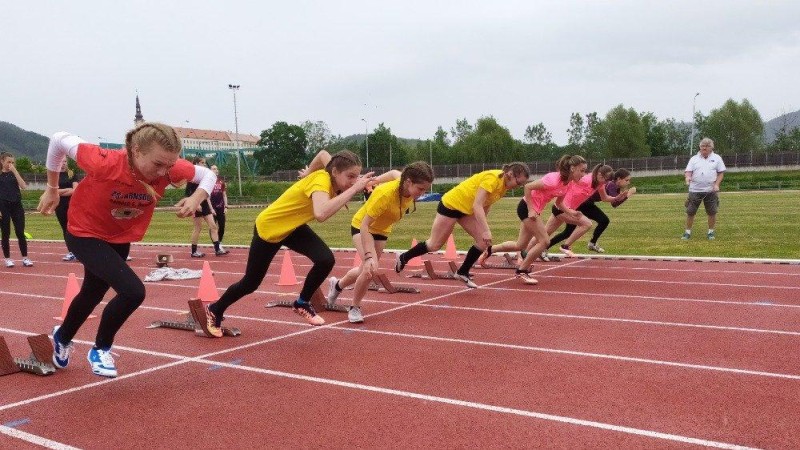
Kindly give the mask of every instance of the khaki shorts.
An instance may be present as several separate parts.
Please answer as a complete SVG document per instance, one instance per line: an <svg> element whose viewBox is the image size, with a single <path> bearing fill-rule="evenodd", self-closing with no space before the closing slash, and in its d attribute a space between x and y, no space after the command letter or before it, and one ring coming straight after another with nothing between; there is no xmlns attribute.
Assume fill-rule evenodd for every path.
<svg viewBox="0 0 800 450"><path fill-rule="evenodd" d="M703 203L705 210L708 215L716 215L719 208L719 197L718 192L689 192L686 202L685 201L686 212L688 216L694 216L698 211L700 203Z"/></svg>

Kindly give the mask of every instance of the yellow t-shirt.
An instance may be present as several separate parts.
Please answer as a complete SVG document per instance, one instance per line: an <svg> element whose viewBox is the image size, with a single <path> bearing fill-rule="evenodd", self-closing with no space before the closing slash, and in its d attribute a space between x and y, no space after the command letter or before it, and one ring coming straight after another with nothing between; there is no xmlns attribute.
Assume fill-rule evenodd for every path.
<svg viewBox="0 0 800 450"><path fill-rule="evenodd" d="M483 188L488 194L483 207L488 207L504 196L507 190L502 175L502 169L484 171L476 174L459 184L442 196L442 203L449 209L456 210L468 215L473 214L473 205L479 188Z"/></svg>
<svg viewBox="0 0 800 450"><path fill-rule="evenodd" d="M411 197L401 199L399 194L400 186L400 180L398 179L381 184L375 188L367 201L356 213L351 222L351 226L360 229L364 216L368 215L374 219L369 228L370 233L388 236L391 232L394 224L400 220L403 214L413 201Z"/></svg>
<svg viewBox="0 0 800 450"><path fill-rule="evenodd" d="M313 192L321 191L328 193L329 197L334 197L330 176L326 170L320 169L291 185L282 195L259 214L255 222L258 235L267 242L277 243L285 238L298 227L314 220L313 205L311 197Z"/></svg>

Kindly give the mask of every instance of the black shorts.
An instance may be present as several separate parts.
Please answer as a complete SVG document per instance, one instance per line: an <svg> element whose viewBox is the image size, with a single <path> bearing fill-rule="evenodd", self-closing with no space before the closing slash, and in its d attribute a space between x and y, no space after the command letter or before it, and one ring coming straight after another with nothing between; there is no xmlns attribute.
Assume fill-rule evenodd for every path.
<svg viewBox="0 0 800 450"><path fill-rule="evenodd" d="M375 241L385 241L389 240L387 236L373 233L370 233ZM354 235L359 234L361 233L360 229L351 226L351 236Z"/></svg>
<svg viewBox="0 0 800 450"><path fill-rule="evenodd" d="M448 208L440 201L437 207L437 213L450 218L459 219L466 216L466 214L462 212Z"/></svg>
<svg viewBox="0 0 800 450"><path fill-rule="evenodd" d="M517 210L517 214L520 220L523 221L527 219L528 217L528 209L527 204L523 198L518 204Z"/></svg>
<svg viewBox="0 0 800 450"><path fill-rule="evenodd" d="M208 202L204 201L203 201L201 205L201 207L200 211L195 211L194 216L194 217L199 218L212 214L211 210L208 204Z"/></svg>
<svg viewBox="0 0 800 450"><path fill-rule="evenodd" d="M685 202L686 211L688 216L694 216L696 213L701 203L703 203L705 210L708 215L716 215L718 211L720 202L718 192L712 192L689 192L688 196Z"/></svg>
<svg viewBox="0 0 800 450"><path fill-rule="evenodd" d="M551 214L555 217L563 213L563 211L559 209L554 205L552 206L551 207Z"/></svg>

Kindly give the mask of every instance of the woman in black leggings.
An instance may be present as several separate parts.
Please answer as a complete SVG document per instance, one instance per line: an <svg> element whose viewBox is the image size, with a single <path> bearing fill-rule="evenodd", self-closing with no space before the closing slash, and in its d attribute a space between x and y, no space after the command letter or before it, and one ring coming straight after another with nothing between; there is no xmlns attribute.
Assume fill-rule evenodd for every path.
<svg viewBox="0 0 800 450"><path fill-rule="evenodd" d="M37 209L44 214L51 214L60 202L58 178L66 156L72 157L87 174L74 191L68 213L66 244L85 268L82 286L70 305L62 325L53 329L54 346L53 363L59 370L67 367L73 346L71 341L91 313L101 302L109 289L113 288L116 294L103 310L94 345L86 355L94 374L112 378L118 375L111 349L116 334L129 317L145 300L145 287L138 275L125 263L132 242L140 241L148 228L157 202L168 185L192 180L201 186L192 196L180 200L176 206L178 217L190 217L212 189L216 178L211 171L179 158L182 144L173 128L162 124L144 123L127 133L125 151L106 150L68 133L57 133L51 138L47 156L48 182Z"/></svg>
<svg viewBox="0 0 800 450"><path fill-rule="evenodd" d="M592 196L580 205L577 210L593 221L597 222L593 235L588 244L588 250L603 254L606 251L596 243L610 223L610 218L595 204L601 200L599 193L595 192ZM609 197L617 197L621 191L629 185L631 180L630 172L627 169L621 168L615 172L612 180L608 181L605 187L606 192ZM560 233L551 238L551 246L558 244L571 236L576 229L576 225L568 224L564 230ZM616 208L622 204L636 192L636 188L632 187L626 191L624 195L617 200L611 201L612 207ZM580 238L577 235L575 239Z"/></svg>
<svg viewBox="0 0 800 450"><path fill-rule="evenodd" d="M25 234L25 219L20 190L27 188L27 184L20 176L15 166L15 159L13 155L3 151L0 155L0 165L2 169L0 173L0 217L0 234L2 241L2 248L6 268L15 267L14 261L10 257L10 228L13 223L22 259L23 266L30 267L34 265L27 255L27 242Z"/></svg>
<svg viewBox="0 0 800 450"><path fill-rule="evenodd" d="M362 166L359 156L349 151L340 151L332 156L324 150L317 154L307 168L301 171L301 179L288 188L282 195L259 214L257 218L243 278L229 287L217 302L211 304L205 310L206 317L196 317L206 337L222 337L221 323L226 310L240 299L256 290L263 280L276 253L284 246L309 258L314 264L308 273L298 298L293 304L293 311L313 325L321 325L325 322L316 312L311 304L311 298L331 271L335 262L334 255L326 244L307 224L312 221L324 222L347 204L352 197L374 182L371 172L360 177Z"/></svg>
<svg viewBox="0 0 800 450"><path fill-rule="evenodd" d="M58 191L60 200L55 212L58 221L62 229L62 232L66 243L67 229L68 211L72 195L76 186L78 185L74 172L66 167L66 159L64 166L59 174ZM76 261L76 256L69 250L62 259L64 261Z"/></svg>

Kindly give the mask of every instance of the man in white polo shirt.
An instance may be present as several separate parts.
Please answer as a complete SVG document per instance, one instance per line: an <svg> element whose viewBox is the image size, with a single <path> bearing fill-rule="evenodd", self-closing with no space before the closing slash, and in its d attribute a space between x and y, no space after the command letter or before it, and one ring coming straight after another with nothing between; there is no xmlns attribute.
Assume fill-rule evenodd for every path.
<svg viewBox="0 0 800 450"><path fill-rule="evenodd" d="M687 216L686 227L682 239L687 240L691 238L691 231L696 213L702 201L708 217L708 226L707 239L711 240L715 239L715 229L716 216L719 206L719 190L726 168L721 157L713 152L714 147L713 140L704 137L699 144L699 152L690 159L685 170L685 182L689 187L688 197L685 203Z"/></svg>

